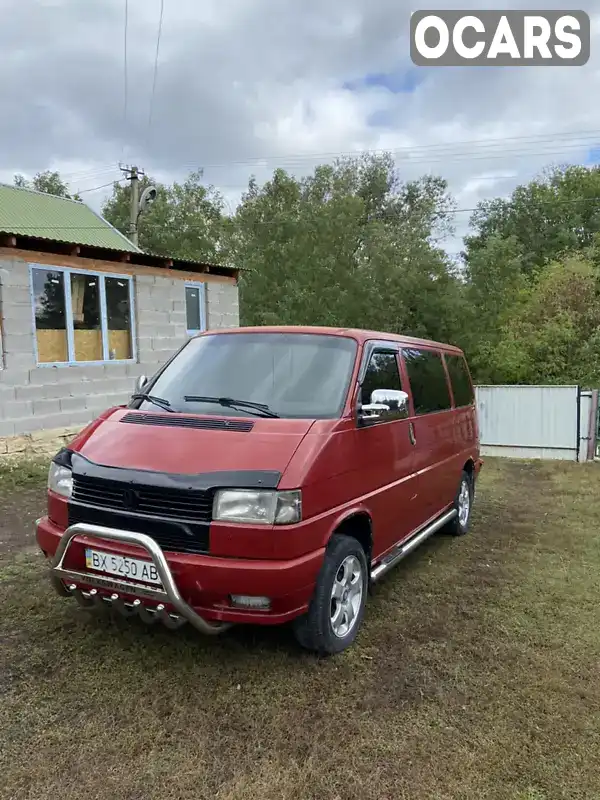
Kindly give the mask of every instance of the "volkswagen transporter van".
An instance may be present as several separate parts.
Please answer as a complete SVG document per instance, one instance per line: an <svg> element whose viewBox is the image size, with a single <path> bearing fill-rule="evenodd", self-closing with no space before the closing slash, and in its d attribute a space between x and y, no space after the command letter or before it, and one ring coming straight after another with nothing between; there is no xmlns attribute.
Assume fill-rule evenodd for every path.
<svg viewBox="0 0 600 800"><path fill-rule="evenodd" d="M338 653L354 642L362 622L369 587L436 530L459 536L468 532L476 479L481 465L473 386L463 353L456 347L389 334L347 329L266 327L207 332L191 339L149 380L141 378L128 406L108 409L54 457L49 470L47 515L36 523L38 544L50 562L50 576L57 591L85 606L104 605L176 628L187 621L205 634L218 634L234 624L278 624L292 622L299 644L322 654Z"/></svg>

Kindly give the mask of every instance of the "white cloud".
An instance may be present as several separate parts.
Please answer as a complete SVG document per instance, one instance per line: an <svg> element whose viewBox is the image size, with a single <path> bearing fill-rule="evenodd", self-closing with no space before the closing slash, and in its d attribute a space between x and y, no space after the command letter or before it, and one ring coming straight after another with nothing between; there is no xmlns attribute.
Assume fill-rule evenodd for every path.
<svg viewBox="0 0 600 800"><path fill-rule="evenodd" d="M182 179L190 169L206 166L206 180L220 187L233 207L252 173L264 181L278 164L302 174L318 162L306 156L370 149L392 149L406 178L432 172L446 176L460 208L472 208L481 198L505 194L552 162L583 161L600 139L600 66L596 53L600 48L600 16L592 17L592 57L586 67L482 68L413 70L408 53L409 8L391 0L319 0L269 2L265 0L183 0L166 4L152 128L147 127L159 0L129 0L128 74L129 84L127 119L123 119L123 0L47 0L35 3L4 0L4 23L0 30L1 180L10 180L13 173L57 169L70 178L74 189L88 189L119 177L118 160L134 161L158 179ZM394 93L379 85L364 85L352 92L344 86L368 75L406 71L417 82L414 91ZM577 3L550 0L542 3L503 3L503 7L577 7ZM470 214L456 214L457 236L447 247L458 251ZM85 194L87 201L98 208L106 190ZM575 140L559 135L568 131L596 132ZM459 144L472 141L488 141L488 146ZM452 6L449 0L440 0L435 7ZM476 8L480 4L470 0L462 6ZM547 136L532 143L531 136Z"/></svg>

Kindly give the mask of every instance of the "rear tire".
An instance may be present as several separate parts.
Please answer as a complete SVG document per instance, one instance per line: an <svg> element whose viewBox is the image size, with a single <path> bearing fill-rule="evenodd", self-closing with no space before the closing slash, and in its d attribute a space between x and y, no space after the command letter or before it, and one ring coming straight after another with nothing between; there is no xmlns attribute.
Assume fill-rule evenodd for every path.
<svg viewBox="0 0 600 800"><path fill-rule="evenodd" d="M341 652L351 645L356 638L364 616L368 585L368 567L365 553L360 543L350 536L335 534L330 540L307 613L294 621L294 633L299 645L321 655L331 655Z"/></svg>
<svg viewBox="0 0 600 800"><path fill-rule="evenodd" d="M448 534L455 536L461 536L467 534L469 529L474 495L473 479L471 474L464 470L461 475L461 479L453 506L457 513L453 519L448 524L445 529Z"/></svg>

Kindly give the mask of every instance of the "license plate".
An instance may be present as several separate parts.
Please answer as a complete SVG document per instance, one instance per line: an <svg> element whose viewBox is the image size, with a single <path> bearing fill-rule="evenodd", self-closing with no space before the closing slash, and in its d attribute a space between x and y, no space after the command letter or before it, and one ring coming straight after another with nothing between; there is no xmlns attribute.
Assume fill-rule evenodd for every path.
<svg viewBox="0 0 600 800"><path fill-rule="evenodd" d="M140 581L162 586L156 567L152 562L98 551L87 547L85 551L86 569L103 572L132 581Z"/></svg>

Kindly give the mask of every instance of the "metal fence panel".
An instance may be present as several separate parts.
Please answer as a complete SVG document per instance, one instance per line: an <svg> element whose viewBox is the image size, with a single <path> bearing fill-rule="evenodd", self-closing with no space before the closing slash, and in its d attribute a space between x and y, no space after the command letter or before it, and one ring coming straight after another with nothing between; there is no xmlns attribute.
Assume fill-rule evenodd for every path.
<svg viewBox="0 0 600 800"><path fill-rule="evenodd" d="M578 414L579 409L578 400L579 390L577 386L477 386L476 392L482 454L512 457L577 459L580 433Z"/></svg>

